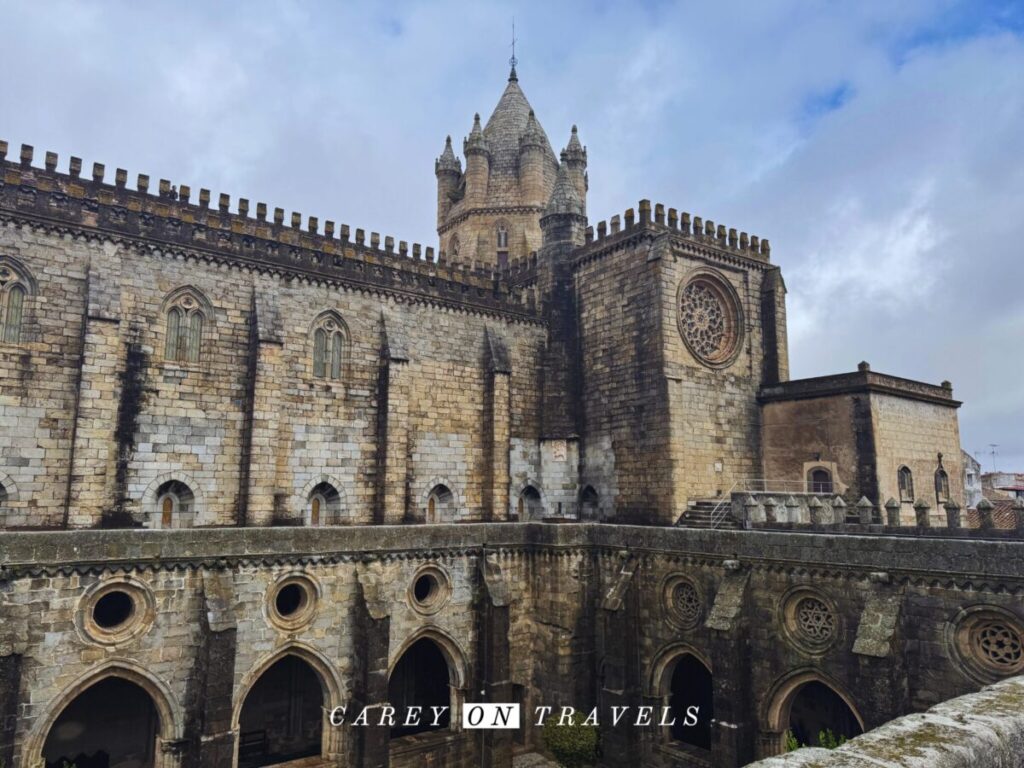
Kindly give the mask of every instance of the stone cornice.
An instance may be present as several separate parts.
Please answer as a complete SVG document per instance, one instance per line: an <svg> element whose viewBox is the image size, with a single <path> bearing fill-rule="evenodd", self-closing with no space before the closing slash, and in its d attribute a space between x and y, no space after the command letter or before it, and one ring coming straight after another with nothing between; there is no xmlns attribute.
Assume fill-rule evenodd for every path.
<svg viewBox="0 0 1024 768"><path fill-rule="evenodd" d="M767 403L819 398L848 394L884 394L958 409L962 403L952 398L952 387L939 386L866 370L784 382L762 388L757 396L760 403Z"/></svg>

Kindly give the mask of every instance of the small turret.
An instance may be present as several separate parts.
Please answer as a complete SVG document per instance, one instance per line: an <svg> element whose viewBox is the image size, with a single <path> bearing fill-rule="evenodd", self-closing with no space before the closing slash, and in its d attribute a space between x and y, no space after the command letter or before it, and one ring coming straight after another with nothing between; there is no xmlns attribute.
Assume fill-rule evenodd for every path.
<svg viewBox="0 0 1024 768"><path fill-rule="evenodd" d="M587 166L587 155L586 148L581 145L578 136L577 126L573 124L569 142L561 154L562 165L568 167L569 174L576 189L579 198L583 206L583 212L586 212L586 197L588 189L588 182L586 170Z"/></svg>
<svg viewBox="0 0 1024 768"><path fill-rule="evenodd" d="M435 174L437 178L437 207L438 227L442 225L450 210L462 175L461 161L454 154L450 135L448 136L442 154L435 162Z"/></svg>
<svg viewBox="0 0 1024 768"><path fill-rule="evenodd" d="M474 115L474 123L469 137L464 140L464 154L466 158L466 198L473 205L483 204L486 200L490 168L490 151L486 140L484 136L479 114Z"/></svg>
<svg viewBox="0 0 1024 768"><path fill-rule="evenodd" d="M541 206L545 204L544 178L547 138L537 122L533 110L530 110L525 130L520 138L519 181L522 203L526 205Z"/></svg>
<svg viewBox="0 0 1024 768"><path fill-rule="evenodd" d="M572 177L572 173L566 163L562 162L546 208L540 222L545 245L558 241L571 241L576 245L583 245L586 225L586 219L583 202L580 198Z"/></svg>

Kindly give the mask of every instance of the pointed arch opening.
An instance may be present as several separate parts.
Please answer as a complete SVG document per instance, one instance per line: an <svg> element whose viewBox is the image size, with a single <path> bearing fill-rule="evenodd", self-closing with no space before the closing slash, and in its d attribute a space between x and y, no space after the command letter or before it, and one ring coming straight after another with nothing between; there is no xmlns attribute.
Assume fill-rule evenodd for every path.
<svg viewBox="0 0 1024 768"><path fill-rule="evenodd" d="M455 518L455 498L450 488L443 484L439 484L434 486L428 495L424 519L427 524L450 522Z"/></svg>
<svg viewBox="0 0 1024 768"><path fill-rule="evenodd" d="M852 738L864 732L864 722L852 698L837 684L825 678L817 671L808 670L791 674L775 686L775 694L769 697L767 720L773 738L778 740L772 747L777 753L783 750L790 735L802 745L819 746L824 742L833 745L838 742Z"/></svg>
<svg viewBox="0 0 1024 768"><path fill-rule="evenodd" d="M201 362L204 335L208 332L213 316L212 306L203 294L194 288L186 286L171 292L164 301L163 309L165 321L164 360L171 362L191 364Z"/></svg>
<svg viewBox="0 0 1024 768"><path fill-rule="evenodd" d="M400 653L390 672L388 686L389 703L396 708L396 720L391 732L392 739L433 731L448 731L459 721L461 716L462 688L465 672L464 655L455 643L439 632L428 630L411 638ZM422 707L417 723L408 722L406 717L410 707Z"/></svg>
<svg viewBox="0 0 1024 768"><path fill-rule="evenodd" d="M331 483L324 481L316 485L309 494L307 501L306 524L310 526L336 525L340 523L341 513L341 496L338 490Z"/></svg>
<svg viewBox="0 0 1024 768"><path fill-rule="evenodd" d="M160 731L160 717L150 694L137 684L121 677L111 676L94 683L71 701L62 711L50 729L42 748L46 768L62 768L66 765L73 765L77 768L108 768L112 766L134 766L149 768L157 766L157 738Z"/></svg>
<svg viewBox="0 0 1024 768"><path fill-rule="evenodd" d="M650 679L653 695L662 699L662 705L670 708L670 713L661 729L662 741L672 748L691 753L702 759L708 759L712 749L713 695L713 678L709 661L685 644L675 644L663 650L654 662Z"/></svg>
<svg viewBox="0 0 1024 768"><path fill-rule="evenodd" d="M259 768L322 755L324 750L324 712L329 705L320 677L307 661L294 654L286 654L263 671L247 692L239 714L238 768Z"/></svg>
<svg viewBox="0 0 1024 768"><path fill-rule="evenodd" d="M911 470L906 466L901 466L898 470L898 487L901 502L912 503L915 499L913 477Z"/></svg>
<svg viewBox="0 0 1024 768"><path fill-rule="evenodd" d="M26 308L29 296L33 294L35 289L35 282L27 270L19 263L8 257L0 257L0 343L17 344L25 340L24 332Z"/></svg>
<svg viewBox="0 0 1024 768"><path fill-rule="evenodd" d="M312 371L315 378L330 381L342 381L345 376L350 340L347 325L336 311L328 311L320 314L313 323L311 331L312 339Z"/></svg>

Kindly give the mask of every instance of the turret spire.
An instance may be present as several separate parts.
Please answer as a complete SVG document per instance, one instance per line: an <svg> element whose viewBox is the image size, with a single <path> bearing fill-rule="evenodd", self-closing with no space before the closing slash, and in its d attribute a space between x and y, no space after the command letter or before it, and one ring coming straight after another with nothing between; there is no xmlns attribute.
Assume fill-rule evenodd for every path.
<svg viewBox="0 0 1024 768"><path fill-rule="evenodd" d="M518 80L516 69L517 61L515 54L515 46L516 42L515 29L515 22L513 16L512 25L512 40L511 44L512 54L509 61L510 69L509 82L517 82Z"/></svg>

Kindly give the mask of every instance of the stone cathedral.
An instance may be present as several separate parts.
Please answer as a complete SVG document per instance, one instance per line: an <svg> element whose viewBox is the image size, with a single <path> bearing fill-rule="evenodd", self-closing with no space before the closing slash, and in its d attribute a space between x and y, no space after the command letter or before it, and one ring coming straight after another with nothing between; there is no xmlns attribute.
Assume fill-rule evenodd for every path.
<svg viewBox="0 0 1024 768"><path fill-rule="evenodd" d="M450 137L436 161L438 243L429 247L249 201L114 169L0 144L0 762L6 768L256 768L260 766L511 766L518 756L546 749L534 707L699 709L698 723L599 724L600 766L735 766L779 754L793 741L815 747L826 732L847 739L999 682L1022 672L1024 508L998 517L987 500L966 509L954 390L872 371L867 362L833 376L792 381L788 366L785 282L767 239L648 199L604 221L588 220L588 154L574 125L557 154L513 70L489 119L474 118L458 157ZM460 713L475 702L516 702L525 708L518 730L465 730ZM336 724L336 707L443 710L430 723Z"/></svg>

